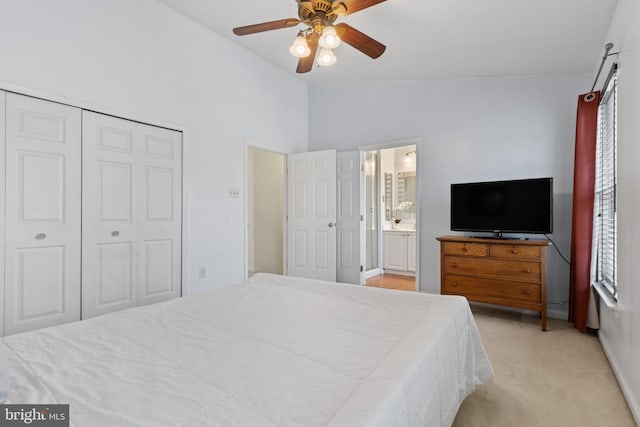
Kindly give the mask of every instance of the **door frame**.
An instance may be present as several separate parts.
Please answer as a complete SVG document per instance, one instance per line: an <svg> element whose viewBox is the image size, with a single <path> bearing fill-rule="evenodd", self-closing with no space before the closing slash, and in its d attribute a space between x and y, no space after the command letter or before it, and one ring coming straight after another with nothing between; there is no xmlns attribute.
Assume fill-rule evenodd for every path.
<svg viewBox="0 0 640 427"><path fill-rule="evenodd" d="M283 251L282 255L283 269L283 275L287 276L287 242L287 204L288 200L287 187L287 177L288 173L287 166L287 158L288 154L264 145L248 140L244 140L244 159L243 163L244 169L244 187L243 191L244 195L243 203L244 221L244 263L244 271L243 276L244 280L248 280L249 260L249 234L248 230L249 224L249 167L249 149L255 149L269 152L283 156L283 175L284 177L282 185L283 193L283 210L284 214L282 219L283 231Z"/></svg>
<svg viewBox="0 0 640 427"><path fill-rule="evenodd" d="M419 168L419 154L421 151L421 143L422 139L418 137L409 138L382 142L369 145L358 146L358 150L362 152L373 151L378 151L386 149L391 149L411 145L415 145L416 149L415 159L416 165L416 221L415 225L416 239L416 266L415 281L416 291L420 292L420 286L421 264L420 260L421 248L421 240L420 236L421 228L421 214L420 210L421 194L421 174ZM382 227L382 216L378 214L379 241L381 241ZM364 239L364 234L361 234L361 239Z"/></svg>

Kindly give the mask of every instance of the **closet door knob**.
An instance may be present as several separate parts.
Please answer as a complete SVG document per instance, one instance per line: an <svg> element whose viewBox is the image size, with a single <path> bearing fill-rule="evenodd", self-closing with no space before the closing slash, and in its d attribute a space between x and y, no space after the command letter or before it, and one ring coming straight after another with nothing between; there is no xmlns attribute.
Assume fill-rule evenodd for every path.
<svg viewBox="0 0 640 427"><path fill-rule="evenodd" d="M112 231L111 234L114 238L115 237L119 236L119 231L115 230L116 231Z"/></svg>
<svg viewBox="0 0 640 427"><path fill-rule="evenodd" d="M35 236L37 240L42 240L46 238L46 234L44 233L40 233Z"/></svg>
<svg viewBox="0 0 640 427"><path fill-rule="evenodd" d="M334 226L335 224L331 222L328 224L329 228L335 227Z"/></svg>

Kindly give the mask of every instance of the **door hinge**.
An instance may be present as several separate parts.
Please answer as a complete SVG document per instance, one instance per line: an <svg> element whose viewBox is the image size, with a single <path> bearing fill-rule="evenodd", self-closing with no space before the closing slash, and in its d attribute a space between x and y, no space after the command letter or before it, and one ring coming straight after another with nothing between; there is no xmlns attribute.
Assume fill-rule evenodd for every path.
<svg viewBox="0 0 640 427"><path fill-rule="evenodd" d="M363 267L361 264L360 268L360 272L361 272L365 271L363 269Z"/></svg>
<svg viewBox="0 0 640 427"><path fill-rule="evenodd" d="M360 217L360 221L363 221L364 217L361 213Z"/></svg>

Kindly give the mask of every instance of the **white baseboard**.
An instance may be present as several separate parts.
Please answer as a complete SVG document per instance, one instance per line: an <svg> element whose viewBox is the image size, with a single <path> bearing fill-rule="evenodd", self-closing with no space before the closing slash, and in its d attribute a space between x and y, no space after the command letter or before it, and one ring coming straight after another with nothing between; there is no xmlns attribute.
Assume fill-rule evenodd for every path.
<svg viewBox="0 0 640 427"><path fill-rule="evenodd" d="M568 312L560 310L553 310L547 309L547 316L550 318L558 319L568 321Z"/></svg>
<svg viewBox="0 0 640 427"><path fill-rule="evenodd" d="M397 275L414 277L417 275L413 272L403 271L399 270L385 269L384 272L385 273Z"/></svg>
<svg viewBox="0 0 640 427"><path fill-rule="evenodd" d="M383 274L383 270L380 268L376 268L365 272L365 280L369 278Z"/></svg>
<svg viewBox="0 0 640 427"><path fill-rule="evenodd" d="M473 305L495 308L499 309L527 315L532 315L537 316L540 314L535 311L517 308L486 303L471 301L469 303ZM553 310L547 309L547 317L567 321L568 319L568 313L564 311L560 310Z"/></svg>
<svg viewBox="0 0 640 427"><path fill-rule="evenodd" d="M635 420L636 424L640 426L640 401L632 394L632 390L629 386L626 379L621 373L616 360L612 357L612 353L609 349L606 339L604 339L600 333L598 337L605 354L626 400L628 406Z"/></svg>

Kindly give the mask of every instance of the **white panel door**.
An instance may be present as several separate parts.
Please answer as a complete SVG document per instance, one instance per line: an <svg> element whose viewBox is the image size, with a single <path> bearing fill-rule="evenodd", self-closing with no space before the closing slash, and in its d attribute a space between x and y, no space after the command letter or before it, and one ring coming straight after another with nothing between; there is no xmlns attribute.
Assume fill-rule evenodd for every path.
<svg viewBox="0 0 640 427"><path fill-rule="evenodd" d="M364 263L361 236L363 236L363 214L361 200L361 192L363 177L363 153L357 151L337 152L337 254L336 281L344 283L364 284L364 276L363 267Z"/></svg>
<svg viewBox="0 0 640 427"><path fill-rule="evenodd" d="M136 136L140 144L139 187L139 217L138 300L138 305L149 304L181 296L181 171L182 133L172 130L138 124Z"/></svg>
<svg viewBox="0 0 640 427"><path fill-rule="evenodd" d="M4 279L5 275L4 264L5 259L4 254L4 244L5 240L4 233L5 228L4 225L5 216L4 201L5 197L0 197L0 336L4 334L4 327L5 307L4 302L5 286ZM6 94L4 91L0 91L0 189L5 189L5 112Z"/></svg>
<svg viewBox="0 0 640 427"><path fill-rule="evenodd" d="M81 163L81 111L76 108L10 93L6 97L6 208L5 333L10 334L80 319Z"/></svg>
<svg viewBox="0 0 640 427"><path fill-rule="evenodd" d="M288 207L287 211L288 221L287 232L288 246L288 275L333 281L336 279L336 150L328 150L317 152L288 155Z"/></svg>
<svg viewBox="0 0 640 427"><path fill-rule="evenodd" d="M86 318L135 306L137 302L138 232L138 175L135 170L136 158L135 123L105 115L83 111L83 141L82 145L83 167L82 210L83 219L82 230L82 317Z"/></svg>

